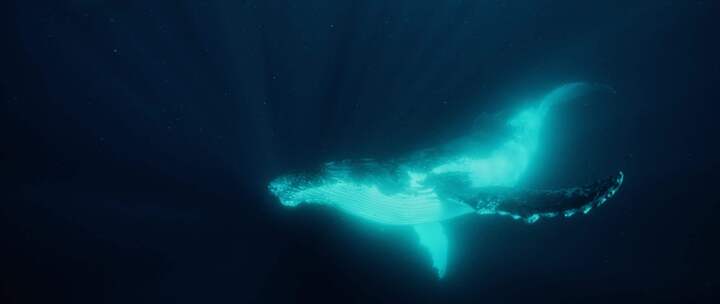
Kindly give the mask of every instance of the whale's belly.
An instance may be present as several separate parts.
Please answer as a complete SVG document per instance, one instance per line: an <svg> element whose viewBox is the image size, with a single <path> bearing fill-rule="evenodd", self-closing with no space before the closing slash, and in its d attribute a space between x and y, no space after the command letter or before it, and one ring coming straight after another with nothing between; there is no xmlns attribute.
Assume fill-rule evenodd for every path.
<svg viewBox="0 0 720 304"><path fill-rule="evenodd" d="M428 188L389 194L381 192L376 185L357 184L340 181L306 190L302 195L306 200L329 204L347 213L375 222L392 225L412 225L430 222L434 222L472 212L472 208L459 208L455 207L449 208L447 202L443 202L433 190Z"/></svg>

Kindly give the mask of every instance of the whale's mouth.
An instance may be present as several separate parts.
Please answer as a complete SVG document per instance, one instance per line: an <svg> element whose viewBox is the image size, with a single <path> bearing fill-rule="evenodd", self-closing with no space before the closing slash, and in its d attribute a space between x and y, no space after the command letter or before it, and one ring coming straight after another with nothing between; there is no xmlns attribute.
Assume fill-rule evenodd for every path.
<svg viewBox="0 0 720 304"><path fill-rule="evenodd" d="M619 173L583 186L556 190L541 190L498 188L486 189L476 195L469 201L479 214L494 214L507 215L517 219L524 219L528 222L532 223L543 217L549 217L562 216L569 217L579 213L587 214L594 208L601 206L609 199L615 195L623 183L624 177L623 172Z"/></svg>
<svg viewBox="0 0 720 304"><path fill-rule="evenodd" d="M304 181L301 177L292 175L285 176L279 177L270 182L268 186L268 190L279 199L282 205L290 207L294 207L302 203L295 197L300 187L298 186L304 182Z"/></svg>

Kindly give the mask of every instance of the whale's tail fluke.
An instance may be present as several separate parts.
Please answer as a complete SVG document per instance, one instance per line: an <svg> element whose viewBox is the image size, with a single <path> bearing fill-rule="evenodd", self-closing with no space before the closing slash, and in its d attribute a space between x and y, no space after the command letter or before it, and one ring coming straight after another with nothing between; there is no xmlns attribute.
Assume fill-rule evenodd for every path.
<svg viewBox="0 0 720 304"><path fill-rule="evenodd" d="M535 105L517 114L507 121L507 125L510 129L510 136L494 151L490 157L484 160L484 168L495 168L491 170L476 170L472 173L475 187L487 185L512 187L523 174L537 148L541 130L548 112L555 106L572 101L595 92L615 92L612 88L605 85L580 82L575 82L559 86L547 94ZM492 175L486 172L493 172Z"/></svg>
<svg viewBox="0 0 720 304"><path fill-rule="evenodd" d="M514 131L512 144L520 145L529 150L534 150L539 132L550 109L558 105L572 101L595 92L609 92L614 93L613 89L607 85L586 83L587 82L573 82L557 87L543 97L537 105L518 114L507 122Z"/></svg>
<svg viewBox="0 0 720 304"><path fill-rule="evenodd" d="M582 82L575 82L571 83L568 83L556 88L544 96L539 106L540 115L545 115L550 108L559 104L571 101L583 96L598 92L608 92L614 94L615 90L611 87L603 84Z"/></svg>

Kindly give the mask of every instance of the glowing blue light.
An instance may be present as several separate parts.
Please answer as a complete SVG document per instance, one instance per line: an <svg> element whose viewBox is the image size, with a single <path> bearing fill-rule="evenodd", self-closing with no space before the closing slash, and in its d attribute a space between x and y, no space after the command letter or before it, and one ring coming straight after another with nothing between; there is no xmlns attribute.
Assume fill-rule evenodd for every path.
<svg viewBox="0 0 720 304"><path fill-rule="evenodd" d="M437 270L437 274L440 278L444 277L447 265L448 245L447 238L440 223L431 223L414 226L414 230L418 235L420 240L420 244L426 248L429 252L433 261L433 267Z"/></svg>
<svg viewBox="0 0 720 304"><path fill-rule="evenodd" d="M329 162L323 165L319 173L282 176L272 181L267 188L286 206L293 207L303 203L325 204L377 224L412 226L419 237L420 243L430 254L439 278L446 274L448 242L440 222L468 214L495 215L507 216L515 220L523 219L528 223L535 223L542 217L554 217L560 213L569 218L579 210L586 214L595 206L599 206L615 193L622 182L622 173L606 185L594 186L593 191L598 193L598 199L588 198L589 202L553 210L536 209L524 203L535 192L521 193L512 190L526 169L537 147L541 126L549 110L555 105L575 98L595 86L582 83L570 83L551 91L535 106L525 110L506 121L511 135L494 150L486 150L472 135L437 148L411 153L406 157L386 162L370 160ZM540 197L553 197L552 192L540 193Z"/></svg>
<svg viewBox="0 0 720 304"><path fill-rule="evenodd" d="M532 215L525 220L530 224L537 222L540 218L540 215L538 214L534 214Z"/></svg>

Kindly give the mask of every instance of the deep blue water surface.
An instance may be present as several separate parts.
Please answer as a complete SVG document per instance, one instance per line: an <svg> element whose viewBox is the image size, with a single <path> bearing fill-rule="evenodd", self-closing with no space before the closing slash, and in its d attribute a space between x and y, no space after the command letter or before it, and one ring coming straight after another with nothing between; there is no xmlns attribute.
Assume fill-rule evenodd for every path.
<svg viewBox="0 0 720 304"><path fill-rule="evenodd" d="M220 303L346 301L361 303L467 302L472 303L713 302L720 290L719 203L718 85L720 78L719 6L717 1L539 1L318 0L300 1L154 1L3 1L0 5L0 135L0 303ZM616 197L587 216L547 220L529 226L506 218L462 218L447 226L453 244L447 276L439 282L411 231L374 226L322 207L285 209L265 190L269 180L288 171L305 169L327 160L364 157L389 158L463 134L476 123L480 114L515 110L555 86L572 81L592 81L613 86L616 95L599 95L554 112L545 129L539 154L522 183L530 187L569 187L624 170L627 180Z"/></svg>

